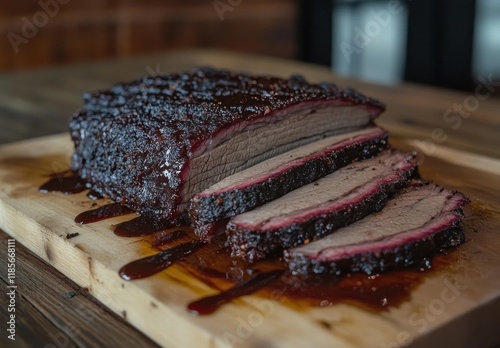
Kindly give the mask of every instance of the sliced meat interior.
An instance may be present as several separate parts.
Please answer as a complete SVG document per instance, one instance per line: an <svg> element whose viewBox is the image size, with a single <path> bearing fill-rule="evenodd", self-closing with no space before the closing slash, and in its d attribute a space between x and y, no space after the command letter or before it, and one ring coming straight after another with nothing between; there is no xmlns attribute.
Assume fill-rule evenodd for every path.
<svg viewBox="0 0 500 348"><path fill-rule="evenodd" d="M258 260L278 249L291 247L317 239L382 208L387 200L415 174L417 166L414 160L414 154L408 154L396 151L386 151L378 157L353 163L312 183L299 188L282 197L240 215L231 218L227 226L228 239L233 256L238 256L250 261Z"/></svg>
<svg viewBox="0 0 500 348"><path fill-rule="evenodd" d="M137 211L154 213L178 223L192 194L202 191L226 177L276 155L327 136L353 131L369 125L384 109L384 105L353 90L339 88L332 84L309 84L299 75L288 79L265 76L253 76L206 68L201 68L188 72L145 77L129 83L118 84L106 90L86 94L84 108L73 115L70 126L75 149L72 159L72 169L91 184L96 191Z"/></svg>
<svg viewBox="0 0 500 348"><path fill-rule="evenodd" d="M464 235L458 224L463 218L462 208L470 201L460 193L449 191L432 184L420 184L410 186L394 199L390 200L382 211L372 214L317 241L285 251L285 255L291 271L297 274L316 274L327 273L339 275L345 272L363 272L369 274L412 266L425 266L431 256L438 250L458 245L464 241Z"/></svg>
<svg viewBox="0 0 500 348"><path fill-rule="evenodd" d="M281 117L274 115L267 120L263 120L240 132L225 136L229 138L211 149L200 150L201 154L191 159L189 166L189 173L186 177L183 186L183 193L184 201L190 198L193 193L197 193L218 182L229 175L239 172L262 161L322 138L333 135L351 132L367 125L370 121L370 116L365 108L348 106L332 108L303 107L297 108L291 108L286 111L286 117Z"/></svg>
<svg viewBox="0 0 500 348"><path fill-rule="evenodd" d="M372 157L387 148L387 133L382 129L373 127L362 130L325 138L284 153L229 176L193 197L190 209L191 222L200 236L206 238L208 229L203 225L237 215L278 198L291 191L314 181L354 161Z"/></svg>

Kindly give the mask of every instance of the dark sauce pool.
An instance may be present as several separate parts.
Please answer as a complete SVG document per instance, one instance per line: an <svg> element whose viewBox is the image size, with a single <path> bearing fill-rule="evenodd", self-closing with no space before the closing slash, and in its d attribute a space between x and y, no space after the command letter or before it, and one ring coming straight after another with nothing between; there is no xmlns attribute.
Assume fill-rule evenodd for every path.
<svg viewBox="0 0 500 348"><path fill-rule="evenodd" d="M194 314L203 315L213 313L221 306L242 296L253 294L274 299L297 309L302 309L311 306L327 307L340 302L352 304L371 310L384 310L389 307L398 305L410 299L411 291L423 281L422 273L429 270L410 269L369 276L364 274L350 274L340 278L331 276L294 276L287 270L286 263L280 258L269 259L250 264L238 259L231 258L229 250L225 245L225 235L216 237L209 243L200 242L189 227L172 229L169 221L160 220L149 214L144 214L114 226L114 234L124 237L143 237L158 253L126 264L119 271L120 276L127 281L152 276L175 264L216 290L213 295L197 300L187 305L187 309ZM40 187L40 192L78 193L88 189L84 181L74 175L56 175ZM117 202L78 214L74 222L84 224L132 213L132 211ZM436 255L433 261L433 269L450 262L449 256ZM90 191L88 195L90 199L101 199L99 193Z"/></svg>
<svg viewBox="0 0 500 348"><path fill-rule="evenodd" d="M92 210L85 211L76 216L74 220L76 223L83 224L87 224L115 217L133 213L133 211L127 208L119 203L112 203L97 208Z"/></svg>
<svg viewBox="0 0 500 348"><path fill-rule="evenodd" d="M74 176L55 176L48 181L40 187L39 191L43 193L54 192L61 192L65 194L73 194L82 192L88 189L86 182L78 177Z"/></svg>

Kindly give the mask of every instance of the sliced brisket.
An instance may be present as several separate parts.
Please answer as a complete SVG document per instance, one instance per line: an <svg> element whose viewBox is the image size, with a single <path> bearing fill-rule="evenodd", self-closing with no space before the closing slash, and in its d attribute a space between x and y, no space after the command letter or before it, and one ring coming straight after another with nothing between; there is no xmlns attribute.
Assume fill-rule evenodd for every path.
<svg viewBox="0 0 500 348"><path fill-rule="evenodd" d="M460 193L449 191L432 184L420 184L409 186L400 195L388 202L383 210L337 231L317 241L285 251L285 255L291 271L297 274L326 273L338 275L348 272L362 272L369 274L412 266L428 266L429 259L436 251L463 243L465 238L459 224L463 216L462 208L470 201Z"/></svg>
<svg viewBox="0 0 500 348"><path fill-rule="evenodd" d="M314 240L332 232L340 227L345 226L383 207L386 201L416 173L416 165L413 154L407 154L395 151L387 151L377 158L356 162L345 167L312 183L297 189L277 199L246 213L233 217L227 225L228 240L231 247L233 256L239 256L250 261L260 259L279 248L290 248Z"/></svg>
<svg viewBox="0 0 500 348"><path fill-rule="evenodd" d="M169 74L143 78L130 83L116 85L107 90L86 94L84 108L72 117L70 127L75 149L72 159L72 167L81 177L90 182L95 190L140 212L152 212L176 220L183 213L192 194L199 192L228 176L281 153L327 136L349 132L366 126L385 109L383 105L352 90L339 88L332 84L309 84L301 77L286 79L264 76L252 76L204 68L187 73Z"/></svg>
<svg viewBox="0 0 500 348"><path fill-rule="evenodd" d="M207 228L206 224L240 214L278 198L289 192L314 181L354 161L372 157L387 147L387 133L382 129L374 127L350 133L325 138L279 155L225 178L204 191L195 195L191 202L190 215L192 224L200 236L204 238L210 237L209 233L213 229Z"/></svg>

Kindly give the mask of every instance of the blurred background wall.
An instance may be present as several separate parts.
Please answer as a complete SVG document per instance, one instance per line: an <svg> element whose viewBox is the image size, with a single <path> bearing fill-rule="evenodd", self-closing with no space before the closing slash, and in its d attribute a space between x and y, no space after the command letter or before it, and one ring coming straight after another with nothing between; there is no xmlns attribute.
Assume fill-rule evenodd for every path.
<svg viewBox="0 0 500 348"><path fill-rule="evenodd" d="M0 6L0 72L4 71L51 66L195 47L222 49L296 59L331 66L336 73L379 83L396 83L403 80L465 90L473 90L479 76L500 80L500 0L141 0L1 0Z"/></svg>
<svg viewBox="0 0 500 348"><path fill-rule="evenodd" d="M230 0L215 1L211 0L17 0L1 0L0 5L0 71L91 61L106 58L126 56L192 47L206 47L256 53L291 58L297 55L297 42L295 32L297 13L296 0ZM37 32L30 38L30 23L34 24Z"/></svg>

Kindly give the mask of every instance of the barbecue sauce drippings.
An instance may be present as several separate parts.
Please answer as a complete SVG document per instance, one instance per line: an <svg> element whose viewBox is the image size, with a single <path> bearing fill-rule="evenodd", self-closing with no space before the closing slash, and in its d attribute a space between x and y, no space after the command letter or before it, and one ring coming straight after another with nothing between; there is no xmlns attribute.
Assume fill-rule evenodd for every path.
<svg viewBox="0 0 500 348"><path fill-rule="evenodd" d="M264 260L251 264L231 257L230 250L225 244L225 234L217 235L207 244L200 241L191 228L169 231L173 224L166 219L159 219L152 214L145 213L133 219L118 224L113 228L116 235L126 237L142 237L159 253L128 263L120 269L119 274L125 280L141 279L158 273L175 264L185 269L186 273L197 278L215 289L228 289L217 294L194 301L188 305L188 310L194 314L203 315L212 313L225 304L237 298L255 293L301 310L310 306L329 306L340 302L353 304L366 309L379 311L391 306L396 306L409 299L411 290L423 281L422 272L410 269L377 275L353 274L338 278L323 276L297 277L289 273L283 260L278 258ZM68 176L69 172L54 174L49 181L40 187L40 192L62 192L67 194L78 193L88 189L84 180L76 176ZM131 210L117 203L113 203L79 214L74 221L78 223L89 223L131 213ZM91 199L98 199L102 198L98 193L91 191L86 195ZM435 255L433 265L439 264L444 256Z"/></svg>
<svg viewBox="0 0 500 348"><path fill-rule="evenodd" d="M282 276L284 272L283 270L276 270L258 274L254 277L244 283L238 284L227 290L215 295L206 297L190 303L187 308L195 314L204 315L210 314L216 311L221 306L237 298L255 293L266 286L272 283Z"/></svg>
<svg viewBox="0 0 500 348"><path fill-rule="evenodd" d="M39 190L41 193L56 192L60 192L66 194L73 194L82 192L88 189L84 180L77 176L56 176L47 181L47 182L40 186Z"/></svg>
<svg viewBox="0 0 500 348"><path fill-rule="evenodd" d="M385 273L381 275L351 274L341 277L326 275L294 276L288 271L287 266L282 258L262 260L252 264L231 257L230 252L224 246L224 242L218 240L214 243L210 243L196 253L178 263L190 273L213 288L217 289L238 288L237 294L223 292L208 299L201 299L188 307L192 313L200 315L209 314L225 303L237 297L249 295L255 291L240 291L238 284L247 284L257 274L281 274L274 281L266 283L262 288L255 289L261 297L270 298L283 304L300 310L304 310L311 306L325 307L338 303L348 303L372 311L383 311L390 307L399 305L410 298L411 291L423 281L423 271L416 269L410 269Z"/></svg>
<svg viewBox="0 0 500 348"><path fill-rule="evenodd" d="M193 253L205 243L198 241L192 241L190 242L184 243L163 251L157 254L131 262L122 267L119 271L121 277L126 280L130 280L139 279L153 275L161 271L170 266L175 262Z"/></svg>
<svg viewBox="0 0 500 348"><path fill-rule="evenodd" d="M41 193L60 192L67 194L76 194L88 190L87 197L95 201L104 197L96 191L89 189L88 184L81 178L72 171L68 170L63 172L51 174L49 180L40 186L39 190ZM148 235L174 226L168 219L160 219L152 213L144 213L136 218L117 224L114 228L114 233L119 236L124 237L139 237ZM81 224L86 224L131 213L134 211L118 203L113 203L92 210L84 211L75 218L75 222Z"/></svg>
<svg viewBox="0 0 500 348"><path fill-rule="evenodd" d="M158 231L173 227L173 224L168 220L164 219L160 219L154 215L150 213L144 213L140 215L140 216L128 221L123 222L118 224L114 227L114 231L115 235L122 237L139 237L148 235Z"/></svg>
<svg viewBox="0 0 500 348"><path fill-rule="evenodd" d="M276 288L282 290L284 295L283 301L309 306L329 307L337 303L349 303L368 310L377 311L382 311L389 307L396 306L410 299L411 290L422 282L422 271L413 269L389 272L382 275L352 274L340 278L327 275L312 275L305 277L299 277L288 274Z"/></svg>
<svg viewBox="0 0 500 348"><path fill-rule="evenodd" d="M155 236L154 240L150 244L154 247L158 247L166 245L174 242L180 239L188 237L187 233L183 231L179 230L174 230L172 232L158 236Z"/></svg>
<svg viewBox="0 0 500 348"><path fill-rule="evenodd" d="M75 217L74 221L79 224L87 224L115 217L133 213L133 211L119 203L111 203L92 210L88 210L81 213Z"/></svg>

